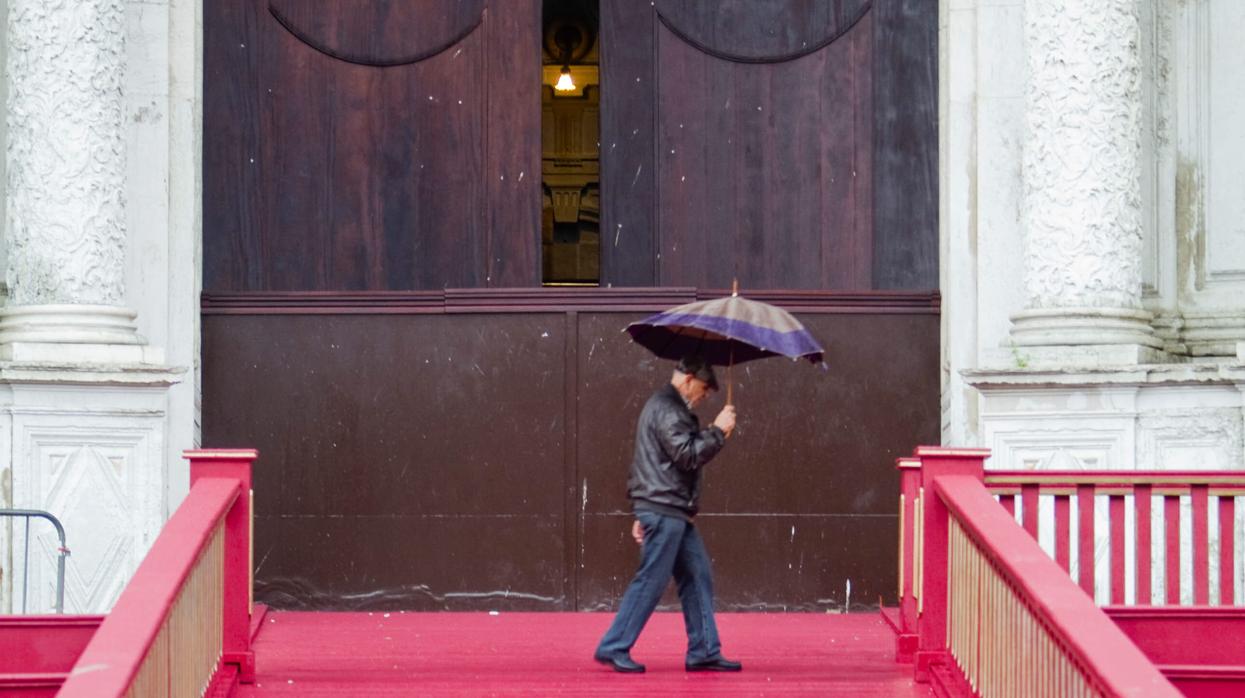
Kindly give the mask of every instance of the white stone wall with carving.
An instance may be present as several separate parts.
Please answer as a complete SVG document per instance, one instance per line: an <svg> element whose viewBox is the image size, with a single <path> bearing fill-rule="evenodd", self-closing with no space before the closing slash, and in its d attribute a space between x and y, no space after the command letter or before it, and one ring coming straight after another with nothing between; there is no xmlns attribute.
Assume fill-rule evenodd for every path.
<svg viewBox="0 0 1245 698"><path fill-rule="evenodd" d="M1023 199L1022 215L1025 225L1025 284L1030 308L1098 307L1138 308L1141 288L1141 119L1142 69L1139 50L1139 0L1025 0L1023 50L1028 62L1022 173Z"/></svg>
<svg viewBox="0 0 1245 698"><path fill-rule="evenodd" d="M961 374L986 367L1026 373L1062 367L1049 353L1017 345L1009 318L1031 304L1132 304L1152 313L1156 338L1167 353L1067 351L1067 366L1108 369L1146 361L1205 362L1238 367L1245 358L1245 233L1239 229L1245 213L1239 182L1245 181L1245 91L1245 59L1238 46L1245 33L1245 4L1231 0L1118 0L1090 5L1055 0L945 0L940 3L940 138L943 323L943 441L950 444L984 444L988 406ZM1076 92L1070 72L1090 63L1103 68L1098 78L1108 88ZM1084 221L1102 234L1067 239L1065 230ZM1045 243L1025 246L1027 223L1040 233ZM1039 273L1026 278L1023 250ZM1080 49L1097 45L1091 58ZM1034 65L1043 69L1034 83Z"/></svg>
<svg viewBox="0 0 1245 698"><path fill-rule="evenodd" d="M187 370L183 380L170 387L164 462L168 471L166 507L170 513L189 489L189 478L181 452L198 444L199 297L201 286L201 197L200 193L202 69L202 0L126 0L126 145L129 155L126 177L128 250L126 276L129 306L138 312L138 331L153 345L164 348L166 364Z"/></svg>
<svg viewBox="0 0 1245 698"><path fill-rule="evenodd" d="M65 364L53 368L0 360L0 465L0 505L49 509L65 520L71 550L66 604L80 612L106 611L164 521L188 491L188 473L180 451L198 445L198 304L200 277L200 202L202 59L202 0L92 0L95 6L107 8L109 21L80 27L83 38L110 31L123 33L122 51L89 56L92 40L75 49L76 71L87 75L104 63L114 66L98 84L122 98L115 119L117 159L101 158L121 165L123 214L106 229L122 232L124 261L98 254L90 264L115 277L99 287L119 289L115 297L87 297L74 291L94 274L72 269L57 281L59 300L115 302L137 311L137 332L147 343L141 359L162 364L124 365L112 363L106 346L64 352ZM12 527L0 522L0 614L20 603L21 560L14 557ZM0 0L0 18L15 10L39 14L74 6L70 0ZM31 588L45 602L55 567L46 567L46 541L35 536L45 558L32 557ZM18 176L16 195L7 196L0 206L47 194L46 182ZM38 89L49 73L18 60L30 70L15 83ZM80 208L90 202L75 198L75 206L56 207L70 222L90 219ZM13 236L0 225L0 262L11 251ZM6 122L37 129L39 120L9 113ZM41 221L37 245L47 246L55 227ZM76 172L63 172L69 192L82 177ZM6 39L0 42L7 67L12 47Z"/></svg>
<svg viewBox="0 0 1245 698"><path fill-rule="evenodd" d="M109 373L62 371L62 383L48 383L46 372L39 373L37 382L25 382L30 376L6 371L0 406L4 416L2 437L16 467L8 474L11 507L46 511L59 518L65 529L70 552L65 575L65 611L73 613L103 612L110 607L163 524L166 471L163 461L168 385L176 376L168 371ZM50 612L54 608L58 541L53 528L41 519L32 519L28 540L24 521L19 519L3 535L10 544L0 599L7 612L20 612L23 602L28 613Z"/></svg>

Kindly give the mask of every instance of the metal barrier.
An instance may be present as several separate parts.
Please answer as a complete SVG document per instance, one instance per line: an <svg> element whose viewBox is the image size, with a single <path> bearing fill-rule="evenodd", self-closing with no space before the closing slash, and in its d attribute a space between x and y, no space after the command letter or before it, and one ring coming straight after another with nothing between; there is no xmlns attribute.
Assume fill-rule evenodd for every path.
<svg viewBox="0 0 1245 698"><path fill-rule="evenodd" d="M22 509L0 509L0 517L16 518L21 517L25 519L22 613L27 611L29 565L30 531L30 518L43 518L47 520L55 527L60 543L58 550L57 571L57 588L55 608L55 612L59 614L64 612L64 592L65 558L71 553L67 547L64 529L58 518L46 511Z"/></svg>

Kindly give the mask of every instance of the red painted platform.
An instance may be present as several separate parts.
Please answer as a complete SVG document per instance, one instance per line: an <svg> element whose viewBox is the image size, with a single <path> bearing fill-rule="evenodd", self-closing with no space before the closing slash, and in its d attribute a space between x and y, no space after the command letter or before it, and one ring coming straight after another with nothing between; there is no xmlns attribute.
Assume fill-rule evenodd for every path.
<svg viewBox="0 0 1245 698"><path fill-rule="evenodd" d="M568 695L619 696L642 695L703 696L931 696L928 687L913 683L911 666L894 663L894 635L877 614L720 614L718 620L726 654L745 663L739 674L687 674L682 667L685 638L680 614L658 613L650 622L632 656L649 667L645 675L622 675L592 661L590 654L613 616L602 613L335 613L269 612L256 639L257 683L240 687L235 696L535 696Z"/></svg>

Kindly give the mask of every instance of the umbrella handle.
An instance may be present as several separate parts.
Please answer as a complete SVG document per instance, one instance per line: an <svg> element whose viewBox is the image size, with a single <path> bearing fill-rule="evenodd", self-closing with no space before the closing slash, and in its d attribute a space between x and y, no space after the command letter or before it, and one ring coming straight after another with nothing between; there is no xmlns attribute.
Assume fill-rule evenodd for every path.
<svg viewBox="0 0 1245 698"><path fill-rule="evenodd" d="M727 386L728 388L726 404L728 406L733 406L733 381L732 377L733 369L733 346L731 346L730 361L728 365L727 380ZM726 438L730 438L728 434Z"/></svg>

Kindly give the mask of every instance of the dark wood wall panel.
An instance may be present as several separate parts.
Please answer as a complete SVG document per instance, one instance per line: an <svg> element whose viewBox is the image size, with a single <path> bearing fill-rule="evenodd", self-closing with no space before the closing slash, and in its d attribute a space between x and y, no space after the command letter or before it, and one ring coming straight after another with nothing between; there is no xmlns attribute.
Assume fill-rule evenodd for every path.
<svg viewBox="0 0 1245 698"><path fill-rule="evenodd" d="M869 82L853 58L868 58L869 22L865 19L825 49L773 65L724 61L693 47L663 26L658 33L658 63L663 66L658 87L658 226L661 283L728 288L736 276L745 288L868 288L872 249L870 227L859 225L873 205L868 188L855 183L870 180L872 141L867 119L856 116L870 107Z"/></svg>
<svg viewBox="0 0 1245 698"><path fill-rule="evenodd" d="M255 0L223 0L205 5L205 77L204 286L210 290L397 290L539 284L539 91L539 7L535 0L494 3L430 0L401 4L356 2L311 4Z"/></svg>
<svg viewBox="0 0 1245 698"><path fill-rule="evenodd" d="M262 453L255 472L258 598L283 607L447 609L596 609L614 606L636 563L625 488L638 412L652 391L669 377L671 367L628 340L621 328L646 312L609 310L449 312L401 315L309 314L296 308L213 306L204 315L204 445L257 447ZM938 439L938 315L929 307L891 305L880 296L870 309L846 305L799 315L828 348L829 372L777 359L746 364L733 370L740 429L707 472L700 525L716 561L720 604L726 609L782 608L803 609L843 608L850 579L853 603L872 604L895 585L895 457ZM699 411L708 419L722 402L720 394Z"/></svg>
<svg viewBox="0 0 1245 698"><path fill-rule="evenodd" d="M932 289L937 287L936 92L936 4L890 0L846 0L690 3L667 0L650 4L602 0L602 181L603 231L614 231L616 244L606 234L602 249L603 283L723 287L737 276L744 288L839 289Z"/></svg>
<svg viewBox="0 0 1245 698"><path fill-rule="evenodd" d="M264 461L255 471L258 591L280 602L289 593L301 603L340 608L385 601L406 608L441 608L439 598L458 608L473 608L477 600L513 608L563 606L562 441L566 436L563 399L566 334L564 315L461 316L205 316L204 321L204 442L254 445L264 451ZM493 594L517 592L513 601L494 601Z"/></svg>
<svg viewBox="0 0 1245 698"><path fill-rule="evenodd" d="M877 60L875 74L875 192L874 289L938 288L938 226L937 91L938 87L937 32L938 3L925 0L874 0L874 30Z"/></svg>

